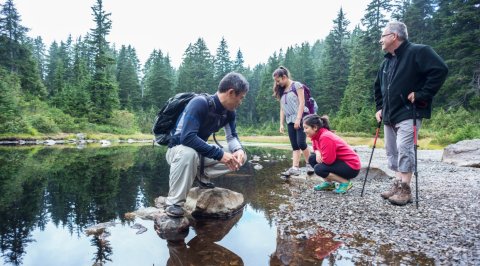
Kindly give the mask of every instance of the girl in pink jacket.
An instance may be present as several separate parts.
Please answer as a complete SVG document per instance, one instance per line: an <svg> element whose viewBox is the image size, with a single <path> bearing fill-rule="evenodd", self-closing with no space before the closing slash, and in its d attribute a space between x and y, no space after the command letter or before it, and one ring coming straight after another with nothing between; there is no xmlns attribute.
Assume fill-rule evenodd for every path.
<svg viewBox="0 0 480 266"><path fill-rule="evenodd" d="M351 179L357 176L361 168L360 158L353 149L342 139L331 131L329 127L329 121L327 116L320 116L313 114L304 117L303 122L304 131L309 138L310 136L313 146L314 153L309 156L309 163L313 166L315 174L323 178L325 182L315 186L314 190L318 191L327 190L335 190L335 192L341 194L346 193L352 186ZM335 189L335 184L332 182L338 182L339 186Z"/></svg>

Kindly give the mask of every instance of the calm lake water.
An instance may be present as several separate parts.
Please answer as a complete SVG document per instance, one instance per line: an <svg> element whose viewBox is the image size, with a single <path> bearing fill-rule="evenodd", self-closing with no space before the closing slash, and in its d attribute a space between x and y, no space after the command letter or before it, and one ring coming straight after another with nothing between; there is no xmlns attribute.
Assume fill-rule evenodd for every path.
<svg viewBox="0 0 480 266"><path fill-rule="evenodd" d="M272 213L286 198L271 195L287 195L277 174L289 166L291 153L287 150L246 147L250 159L255 155L260 156L263 169L257 171L251 163L246 164L240 171L214 180L217 186L226 188L243 193L247 204L242 212L228 220L202 221L191 227L184 241L168 243L157 235L152 221L139 219L130 222L124 218L124 214L145 207L154 206L154 199L159 196L166 196L168 192L168 176L169 168L165 160L166 147L138 146L122 146L77 148L73 147L0 147L0 243L2 259L0 265L206 265L282 265L282 256L302 256L303 265L352 265L352 252L342 246L333 254L322 260L307 257L312 253L307 247L300 250L290 250L291 244L279 239L277 229L271 217ZM96 224L113 221L114 225L107 228L108 233L100 237L88 236L84 233L85 229ZM136 222L147 228L146 232L137 235L138 229L131 228Z"/></svg>
<svg viewBox="0 0 480 266"><path fill-rule="evenodd" d="M255 154L278 162L261 162L268 171L256 171L250 163L233 175L216 179L216 185L243 193L247 203L244 211L235 217L236 221L217 221L218 226L226 227L227 234L220 240L213 242L191 228L184 242L189 244L186 253L182 245L169 245L157 235L153 228L153 221L137 219L133 222L125 220L124 214L143 207L154 206L154 198L168 194L168 166L165 160L165 147L137 146L98 147L79 149L72 147L4 147L0 148L0 224L2 265L93 265L96 261L109 265L166 265L172 252L181 252L186 262L194 258L201 258L202 254L195 254L195 250L201 252L207 245L210 250L230 259L234 258L243 265L267 265L276 247L276 228L268 214L274 203L268 201L270 190L279 189L280 182L272 172L280 172L286 165L278 160L286 153L282 150L248 148L248 154ZM116 226L108 227L109 236L102 239L85 235L84 230L89 226L114 220ZM130 228L135 223L140 223L148 229L144 234L136 234L137 230ZM218 256L209 260L214 263ZM208 256L201 259L209 261Z"/></svg>

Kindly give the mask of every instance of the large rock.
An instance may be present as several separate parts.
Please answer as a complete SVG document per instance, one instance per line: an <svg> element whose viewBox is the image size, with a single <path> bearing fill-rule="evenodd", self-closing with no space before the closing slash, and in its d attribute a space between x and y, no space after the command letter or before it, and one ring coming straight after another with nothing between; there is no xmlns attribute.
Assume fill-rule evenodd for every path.
<svg viewBox="0 0 480 266"><path fill-rule="evenodd" d="M467 140L461 141L457 143L449 145L445 148L443 153L442 160L444 162L453 164L459 166L476 167L480 167L480 139L475 139L471 140Z"/></svg>
<svg viewBox="0 0 480 266"><path fill-rule="evenodd" d="M176 218L171 218L164 213L155 217L154 224L154 228L158 235L163 239L171 241L181 240L185 239L188 234L190 224L189 221L186 217Z"/></svg>
<svg viewBox="0 0 480 266"><path fill-rule="evenodd" d="M242 210L245 204L243 194L223 188L203 189L196 187L190 190L187 199L185 206L186 210L191 212L192 216L196 218L228 218Z"/></svg>

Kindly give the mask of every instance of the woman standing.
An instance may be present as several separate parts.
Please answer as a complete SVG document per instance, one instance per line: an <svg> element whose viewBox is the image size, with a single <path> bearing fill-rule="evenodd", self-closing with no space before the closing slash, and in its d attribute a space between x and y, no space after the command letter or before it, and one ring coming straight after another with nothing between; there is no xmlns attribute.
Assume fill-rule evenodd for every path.
<svg viewBox="0 0 480 266"><path fill-rule="evenodd" d="M314 166L315 174L325 179L325 182L315 186L314 190L318 191L325 190L335 190L336 193L342 194L347 192L352 186L351 179L357 176L361 168L360 158L353 149L342 139L331 131L329 127L329 121L327 116L320 116L313 114L304 117L303 127L305 132L312 140L314 152L309 159L310 164ZM335 189L334 181L339 183L339 187Z"/></svg>
<svg viewBox="0 0 480 266"><path fill-rule="evenodd" d="M293 152L292 153L293 160L292 167L282 173L283 176L298 175L301 173L300 166L299 168L301 155L303 153L305 159L307 171L308 174L313 174L313 167L308 163L308 159L310 152L306 143L306 136L302 128L302 117L309 112L308 108L305 106L304 85L299 82L291 80L289 72L285 67L281 66L273 72L274 85L273 88L273 94L280 103L280 133L284 134L284 122L286 119L288 134Z"/></svg>

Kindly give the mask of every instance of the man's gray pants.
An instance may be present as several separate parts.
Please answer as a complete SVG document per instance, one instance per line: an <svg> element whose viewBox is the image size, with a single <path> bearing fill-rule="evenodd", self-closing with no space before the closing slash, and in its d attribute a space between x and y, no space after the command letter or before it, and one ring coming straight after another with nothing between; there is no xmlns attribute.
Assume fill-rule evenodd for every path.
<svg viewBox="0 0 480 266"><path fill-rule="evenodd" d="M181 206L185 203L187 195L194 182L194 177L199 176L203 182L206 177L208 179L213 178L232 172L227 166L219 161L205 157L204 160L204 177L200 177L200 155L193 149L183 145L177 145L167 150L166 157L166 162L170 165L169 182L169 187L170 185L168 196L166 200L166 205L173 205L173 204ZM224 151L229 152L228 148L223 148ZM242 166L246 161L246 155L243 163L242 161Z"/></svg>
<svg viewBox="0 0 480 266"><path fill-rule="evenodd" d="M413 129L413 119L408 119L393 125L384 125L384 132L386 155L387 153L388 168L396 172L410 173L414 171L414 152ZM421 119L417 119L416 123L417 131L417 140L418 138L418 133L421 126Z"/></svg>

